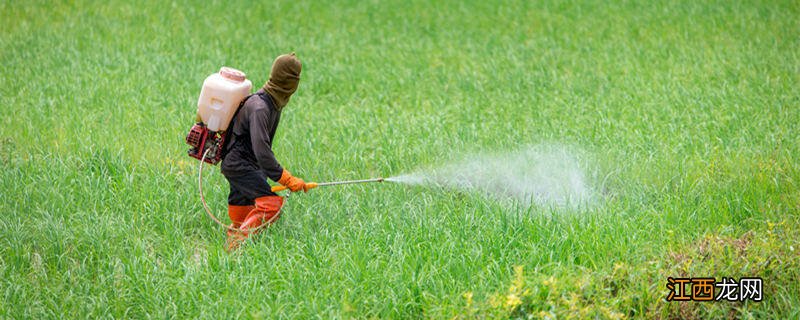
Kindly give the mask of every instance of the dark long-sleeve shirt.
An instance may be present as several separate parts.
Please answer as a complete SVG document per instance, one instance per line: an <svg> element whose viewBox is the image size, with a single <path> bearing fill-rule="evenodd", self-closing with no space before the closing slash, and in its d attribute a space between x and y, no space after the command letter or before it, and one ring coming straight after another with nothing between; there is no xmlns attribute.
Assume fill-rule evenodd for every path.
<svg viewBox="0 0 800 320"><path fill-rule="evenodd" d="M239 176L254 171L261 171L268 177L274 181L278 181L282 175L283 169L272 152L272 143L280 118L280 112L276 107L270 95L261 89L247 99L234 119L225 139L230 139L227 146L228 150L223 159L221 167L222 173L227 176Z"/></svg>

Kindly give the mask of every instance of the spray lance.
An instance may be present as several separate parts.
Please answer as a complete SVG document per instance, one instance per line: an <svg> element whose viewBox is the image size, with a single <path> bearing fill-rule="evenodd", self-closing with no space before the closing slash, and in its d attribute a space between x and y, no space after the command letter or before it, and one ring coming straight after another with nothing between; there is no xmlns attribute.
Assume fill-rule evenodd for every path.
<svg viewBox="0 0 800 320"><path fill-rule="evenodd" d="M213 74L206 78L203 84L198 102L197 113L197 121L190 130L185 140L191 147L188 152L189 156L199 160L198 177L198 188L202 204L209 217L219 225L229 230L236 231L236 230L222 223L211 211L206 202L202 189L202 176L204 163L215 165L221 160L227 128L239 107L252 89L252 83L248 80L243 72L233 68L222 67L219 72ZM383 178L330 182L317 183L311 182L306 184L308 189L325 186L379 182L384 182ZM286 186L273 186L271 191L276 192L287 190ZM252 231L255 231L267 225L280 215L276 214L273 218ZM287 199L291 192L286 195Z"/></svg>
<svg viewBox="0 0 800 320"><path fill-rule="evenodd" d="M353 180L341 181L329 182L325 182L321 183L313 182L306 183L307 189L313 189L318 187L351 184L358 184L376 182L382 182L386 180L383 178L375 178L373 179ZM273 192L278 192L283 191L288 189L286 186L278 185L272 187L271 190Z"/></svg>

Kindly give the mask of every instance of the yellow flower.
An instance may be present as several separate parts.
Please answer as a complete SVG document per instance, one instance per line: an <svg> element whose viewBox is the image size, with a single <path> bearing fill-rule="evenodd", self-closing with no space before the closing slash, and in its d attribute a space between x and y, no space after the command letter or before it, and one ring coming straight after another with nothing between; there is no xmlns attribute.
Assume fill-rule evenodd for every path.
<svg viewBox="0 0 800 320"><path fill-rule="evenodd" d="M552 276L547 279L543 280L543 284L546 286L553 288L555 287L557 281L556 281L555 277Z"/></svg>
<svg viewBox="0 0 800 320"><path fill-rule="evenodd" d="M512 294L507 295L505 303L505 307L509 309L513 309L520 305L522 302L520 298L516 294L512 293Z"/></svg>
<svg viewBox="0 0 800 320"><path fill-rule="evenodd" d="M492 296L489 301L490 305L494 308L496 308L500 307L500 303L498 297Z"/></svg>
<svg viewBox="0 0 800 320"><path fill-rule="evenodd" d="M473 302L473 294L471 291L463 294L463 295L466 300L466 304L467 306L471 306Z"/></svg>
<svg viewBox="0 0 800 320"><path fill-rule="evenodd" d="M524 275L524 267L522 266L515 266L514 269L514 279L512 283L513 292L515 292L520 289L524 288L525 284Z"/></svg>
<svg viewBox="0 0 800 320"><path fill-rule="evenodd" d="M538 314L539 318L544 319L551 319L555 318L555 315L551 312L544 311L540 311Z"/></svg>

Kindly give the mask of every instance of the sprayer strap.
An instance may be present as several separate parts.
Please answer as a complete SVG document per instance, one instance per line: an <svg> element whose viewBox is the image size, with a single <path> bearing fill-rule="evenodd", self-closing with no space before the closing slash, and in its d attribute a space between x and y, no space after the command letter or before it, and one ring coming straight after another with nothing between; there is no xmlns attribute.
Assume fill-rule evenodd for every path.
<svg viewBox="0 0 800 320"><path fill-rule="evenodd" d="M230 142L235 134L233 129L235 125L238 114L245 102L252 97L255 93L249 95L242 100L239 104L236 110L233 115L229 124L228 129L229 136L225 140L223 144L221 157L223 160L225 156L230 150L231 146Z"/></svg>

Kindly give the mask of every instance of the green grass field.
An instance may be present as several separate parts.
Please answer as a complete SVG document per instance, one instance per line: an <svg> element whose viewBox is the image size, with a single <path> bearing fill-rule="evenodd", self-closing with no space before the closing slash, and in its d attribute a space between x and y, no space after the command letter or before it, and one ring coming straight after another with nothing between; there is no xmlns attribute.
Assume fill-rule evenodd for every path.
<svg viewBox="0 0 800 320"><path fill-rule="evenodd" d="M278 2L0 1L0 271L0 318L527 318L800 318L800 147L800 3L794 1L568 2L362 1ZM507 206L482 195L429 187L392 184L347 186L290 196L281 221L233 254L224 252L225 232L204 216L196 189L196 161L188 157L183 139L191 125L202 80L225 65L242 69L257 87L265 81L274 56L295 50L304 64L301 86L284 113L273 149L281 163L299 177L319 181L389 176L447 164L467 154L503 152L540 144L572 145L585 152L591 185L603 198L588 209ZM755 277L764 278L763 302L665 302L667 277ZM207 171L206 194L214 211L224 216L228 185L216 167Z"/></svg>

